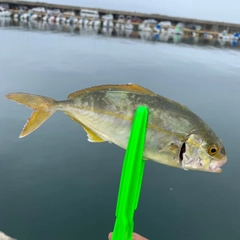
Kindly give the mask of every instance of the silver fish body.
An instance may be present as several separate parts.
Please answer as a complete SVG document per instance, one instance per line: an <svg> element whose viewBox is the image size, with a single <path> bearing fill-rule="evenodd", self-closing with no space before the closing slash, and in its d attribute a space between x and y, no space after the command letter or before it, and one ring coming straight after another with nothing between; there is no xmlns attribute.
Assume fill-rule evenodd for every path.
<svg viewBox="0 0 240 240"><path fill-rule="evenodd" d="M8 94L6 97L29 106L34 109L32 116L23 130L22 136L25 136L36 129L38 127L57 110L62 111L82 126L88 134L89 141L98 142L109 141L125 149L127 145L134 115L138 106L144 106L148 108L149 114L144 154L144 158L167 165L180 168L187 170L196 170L212 172L221 172L220 167L226 163L227 159L223 144L210 127L199 117L185 106L181 104L156 94L140 86L132 84L126 85L108 85L95 87L78 91L69 95L68 100L62 101L57 101L44 97L34 95L19 93ZM35 120L43 118L40 122Z"/></svg>

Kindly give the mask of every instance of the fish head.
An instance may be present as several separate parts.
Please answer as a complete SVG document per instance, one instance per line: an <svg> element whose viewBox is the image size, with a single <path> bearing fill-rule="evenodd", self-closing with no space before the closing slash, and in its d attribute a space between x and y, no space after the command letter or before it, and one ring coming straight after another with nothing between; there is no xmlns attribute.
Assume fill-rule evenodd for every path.
<svg viewBox="0 0 240 240"><path fill-rule="evenodd" d="M227 162L227 156L222 142L211 130L205 134L196 133L190 134L188 138L182 145L179 154L179 160L181 165L183 169L188 170L196 170L210 172L218 173L222 172L221 166Z"/></svg>

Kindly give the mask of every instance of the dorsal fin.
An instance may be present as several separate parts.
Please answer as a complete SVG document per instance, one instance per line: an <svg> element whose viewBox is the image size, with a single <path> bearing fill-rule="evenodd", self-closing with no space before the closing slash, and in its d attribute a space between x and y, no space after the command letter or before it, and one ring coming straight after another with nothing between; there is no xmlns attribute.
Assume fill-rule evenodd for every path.
<svg viewBox="0 0 240 240"><path fill-rule="evenodd" d="M129 83L130 84L116 85L105 85L97 86L80 90L72 93L68 96L68 99L70 99L82 94L86 93L87 92L91 92L105 90L117 90L121 91L136 92L140 92L146 94L154 94L155 96L155 93L145 88L135 84Z"/></svg>
<svg viewBox="0 0 240 240"><path fill-rule="evenodd" d="M78 119L71 115L67 113L64 113L67 115L73 120L80 124L84 129L86 132L88 137L88 141L93 142L103 142L106 140L104 140L95 133L90 129L80 122Z"/></svg>

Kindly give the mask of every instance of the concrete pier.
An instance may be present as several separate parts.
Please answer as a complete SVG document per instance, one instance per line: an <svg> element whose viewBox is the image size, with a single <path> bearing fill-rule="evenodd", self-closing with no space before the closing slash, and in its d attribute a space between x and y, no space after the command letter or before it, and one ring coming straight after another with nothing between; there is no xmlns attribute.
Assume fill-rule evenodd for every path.
<svg viewBox="0 0 240 240"><path fill-rule="evenodd" d="M20 6L25 6L29 8L40 7L44 7L47 9L59 9L62 11L74 11L76 15L79 15L81 9L86 9L96 10L99 12L100 16L109 13L113 14L113 15L116 20L118 15L123 15L127 16L138 17L144 20L144 19L153 18L158 21L171 21L172 24L175 25L180 22L186 24L186 25L190 24L201 25L201 31L199 31L200 34L206 32L206 31L214 35L227 29L228 33L239 32L240 30L240 24L234 23L219 22L215 21L210 21L194 19L177 17L173 17L164 15L156 14L147 14L135 12L121 11L106 9L96 8L92 8L80 6L74 6L54 4L47 3L41 2L33 2L13 0L0 0L0 3L8 3L11 9L16 9ZM184 30L187 32L187 29Z"/></svg>

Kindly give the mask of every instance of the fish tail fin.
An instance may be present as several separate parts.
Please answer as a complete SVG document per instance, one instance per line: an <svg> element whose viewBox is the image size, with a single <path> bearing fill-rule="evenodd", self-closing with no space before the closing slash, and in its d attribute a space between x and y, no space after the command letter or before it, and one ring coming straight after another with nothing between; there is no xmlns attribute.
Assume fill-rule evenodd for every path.
<svg viewBox="0 0 240 240"><path fill-rule="evenodd" d="M19 137L19 138L23 138L31 133L39 127L57 110L55 106L57 102L54 99L42 96L24 93L10 93L5 96L6 98L14 101L20 104L26 105L28 107L32 109L33 109L33 111L30 117L24 127Z"/></svg>

